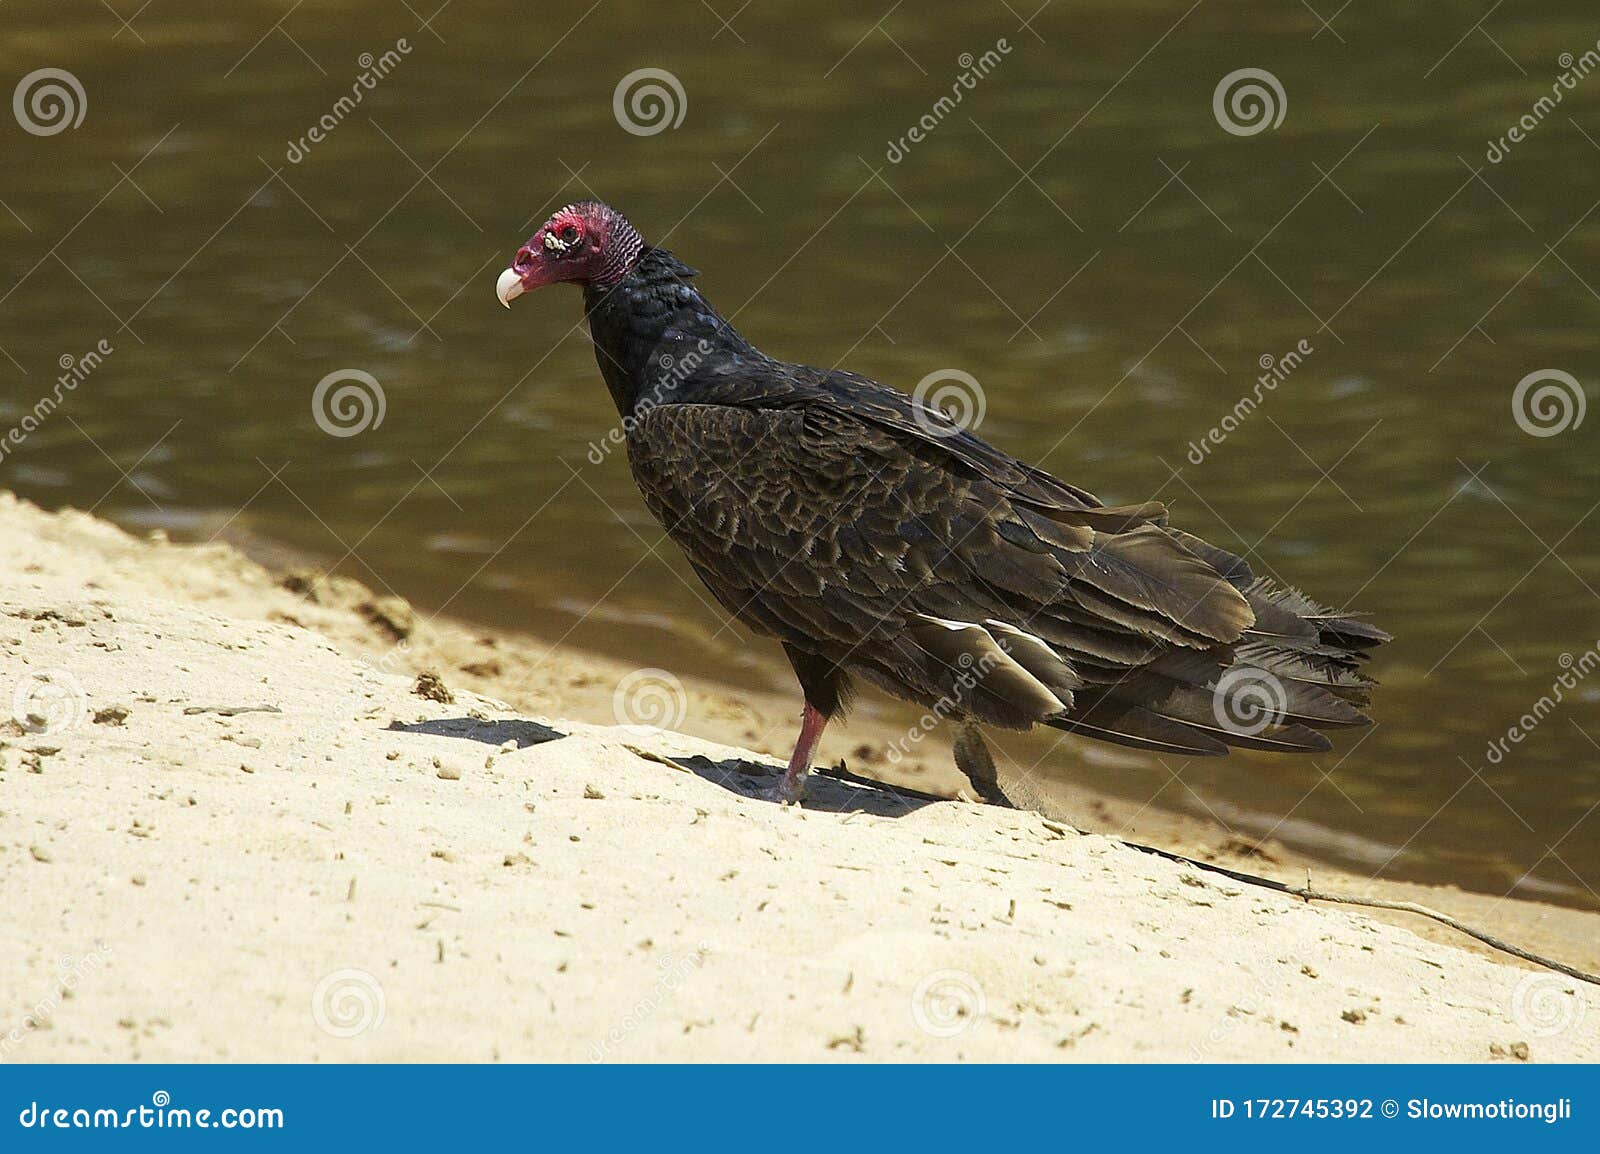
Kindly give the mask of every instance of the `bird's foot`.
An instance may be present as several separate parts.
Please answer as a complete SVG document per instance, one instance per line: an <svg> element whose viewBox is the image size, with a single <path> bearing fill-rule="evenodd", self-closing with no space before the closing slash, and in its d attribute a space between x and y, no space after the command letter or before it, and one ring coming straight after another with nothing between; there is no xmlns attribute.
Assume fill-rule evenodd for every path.
<svg viewBox="0 0 1600 1154"><path fill-rule="evenodd" d="M983 803L1008 808L1017 808L999 784L995 764L979 727L969 720L964 720L955 727L953 751L957 767L967 776L974 792Z"/></svg>
<svg viewBox="0 0 1600 1154"><path fill-rule="evenodd" d="M981 787L979 800L982 804L1013 809L1018 808L1012 800L997 783Z"/></svg>
<svg viewBox="0 0 1600 1154"><path fill-rule="evenodd" d="M799 805L805 793L810 771L809 765L796 770L792 767L786 771L770 795L772 800L784 806Z"/></svg>

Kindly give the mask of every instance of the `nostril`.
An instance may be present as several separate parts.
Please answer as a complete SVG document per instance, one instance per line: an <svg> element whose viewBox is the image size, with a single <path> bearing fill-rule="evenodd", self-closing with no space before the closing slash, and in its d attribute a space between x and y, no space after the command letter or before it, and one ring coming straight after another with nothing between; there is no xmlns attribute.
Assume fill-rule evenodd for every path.
<svg viewBox="0 0 1600 1154"><path fill-rule="evenodd" d="M532 254L526 247L519 250L513 263L513 268L519 271L526 270L532 263Z"/></svg>

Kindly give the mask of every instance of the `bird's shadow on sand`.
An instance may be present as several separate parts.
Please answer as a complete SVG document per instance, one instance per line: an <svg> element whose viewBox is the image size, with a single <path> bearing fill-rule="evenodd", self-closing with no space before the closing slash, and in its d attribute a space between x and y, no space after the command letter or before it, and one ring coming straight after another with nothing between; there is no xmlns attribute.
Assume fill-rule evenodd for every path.
<svg viewBox="0 0 1600 1154"><path fill-rule="evenodd" d="M814 770L808 781L801 808L814 811L889 817L901 817L928 804L948 800L916 791L896 788L852 773L841 765ZM783 772L783 767L735 758L718 761L699 755L662 758L736 794L759 800L770 800Z"/></svg>
<svg viewBox="0 0 1600 1154"><path fill-rule="evenodd" d="M843 765L816 769L808 781L802 808L813 811L893 817L900 817L929 804L948 800L931 794L892 786L853 774ZM688 771L717 786L747 798L770 801L784 767L734 757L717 761L704 756L672 756L628 745L635 755ZM513 741L519 749L562 739L569 735L541 723L525 719L483 720L468 716L390 725L393 731L448 737L497 746Z"/></svg>
<svg viewBox="0 0 1600 1154"><path fill-rule="evenodd" d="M395 731L426 734L476 741L498 747L509 741L514 741L518 750L563 738L568 735L538 722L524 719L511 719L491 721L467 717L439 719L408 724L396 723L389 727Z"/></svg>

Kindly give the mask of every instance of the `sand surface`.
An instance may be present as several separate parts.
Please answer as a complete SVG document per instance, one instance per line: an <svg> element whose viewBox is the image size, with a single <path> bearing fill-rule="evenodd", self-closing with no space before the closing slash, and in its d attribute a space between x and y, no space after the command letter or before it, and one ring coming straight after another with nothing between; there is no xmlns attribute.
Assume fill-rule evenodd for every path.
<svg viewBox="0 0 1600 1154"><path fill-rule="evenodd" d="M281 578L229 548L139 540L81 513L48 514L0 493L0 907L0 1060L1417 1060L1592 1061L1600 1057L1598 991L1470 947L1450 931L1297 901L1164 860L1043 816L817 778L802 810L770 803L775 759L735 745L782 746L793 706L684 682L689 734L609 723L626 666L419 615L348 582ZM1600 916L1528 902L1354 879L1320 868L1317 884L1421 900L1583 966L1600 962ZM1218 835L1152 812L1138 836L1198 855L1228 857ZM1255 857L1229 864L1303 881L1302 864ZM942 793L959 784L931 755L915 785ZM870 732L853 767L872 773Z"/></svg>

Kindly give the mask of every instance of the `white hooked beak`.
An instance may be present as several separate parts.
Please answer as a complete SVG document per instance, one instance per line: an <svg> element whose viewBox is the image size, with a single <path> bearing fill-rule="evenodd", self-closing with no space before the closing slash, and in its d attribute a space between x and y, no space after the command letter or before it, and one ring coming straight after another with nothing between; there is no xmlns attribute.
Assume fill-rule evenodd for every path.
<svg viewBox="0 0 1600 1154"><path fill-rule="evenodd" d="M512 300L526 291L519 273L513 268L508 267L499 276L496 283L496 294L498 299L504 307L509 308Z"/></svg>

